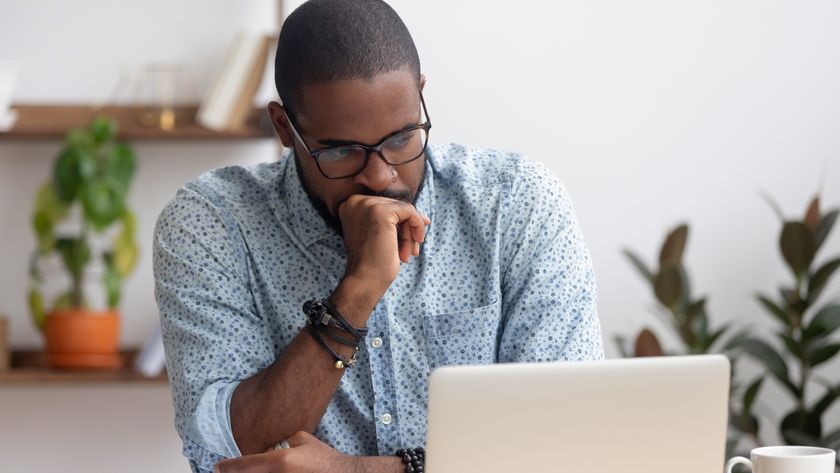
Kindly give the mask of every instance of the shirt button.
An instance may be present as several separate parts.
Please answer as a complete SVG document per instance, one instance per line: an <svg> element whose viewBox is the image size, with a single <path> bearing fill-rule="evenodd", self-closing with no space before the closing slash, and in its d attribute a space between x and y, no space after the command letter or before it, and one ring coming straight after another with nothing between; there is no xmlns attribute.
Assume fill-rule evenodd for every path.
<svg viewBox="0 0 840 473"><path fill-rule="evenodd" d="M383 341L380 337L376 337L372 339L371 344L373 348L378 348L382 346Z"/></svg>
<svg viewBox="0 0 840 473"><path fill-rule="evenodd" d="M383 424L387 425L391 424L392 420L392 416L388 413L386 413L382 415L381 420Z"/></svg>

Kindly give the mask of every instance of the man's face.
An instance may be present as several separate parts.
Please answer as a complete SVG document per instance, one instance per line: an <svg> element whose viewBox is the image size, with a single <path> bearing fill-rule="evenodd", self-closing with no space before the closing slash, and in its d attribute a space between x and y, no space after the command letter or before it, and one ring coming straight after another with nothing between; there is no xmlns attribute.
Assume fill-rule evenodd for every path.
<svg viewBox="0 0 840 473"><path fill-rule="evenodd" d="M390 134L423 121L417 78L409 69L404 69L380 74L371 79L354 79L334 81L305 86L302 91L301 100L302 105L292 118L304 140L311 148L320 149L349 142L374 145ZM322 203L327 212L337 222L339 205L352 194L377 195L413 202L423 179L425 156L403 165L392 166L384 161L378 153L371 153L366 166L358 175L343 179L329 179L323 176L307 150L294 136L279 104L271 103L268 108L275 128L285 147L294 146L304 185L311 196ZM421 76L420 89L426 79Z"/></svg>

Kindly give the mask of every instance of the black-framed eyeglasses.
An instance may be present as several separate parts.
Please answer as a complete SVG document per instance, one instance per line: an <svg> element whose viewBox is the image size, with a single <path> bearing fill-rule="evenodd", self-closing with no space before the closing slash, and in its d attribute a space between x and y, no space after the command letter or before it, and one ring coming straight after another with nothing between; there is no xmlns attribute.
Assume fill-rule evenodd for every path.
<svg viewBox="0 0 840 473"><path fill-rule="evenodd" d="M405 165L421 157L426 149L431 124L421 90L420 99L426 122L398 131L387 136L374 145L367 145L360 143L355 143L316 149L309 147L287 113L286 116L295 137L300 142L315 161L322 175L329 179L341 179L353 177L360 173L367 165L371 154L377 152L384 161L393 166Z"/></svg>

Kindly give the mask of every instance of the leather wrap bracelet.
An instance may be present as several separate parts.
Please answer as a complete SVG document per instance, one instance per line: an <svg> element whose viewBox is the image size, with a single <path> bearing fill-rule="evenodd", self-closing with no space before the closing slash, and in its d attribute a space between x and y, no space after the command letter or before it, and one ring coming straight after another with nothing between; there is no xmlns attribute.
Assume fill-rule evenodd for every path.
<svg viewBox="0 0 840 473"><path fill-rule="evenodd" d="M307 317L307 325L310 333L323 349L331 355L335 361L334 366L338 369L353 367L357 361L355 352L359 349L361 342L366 336L368 332L367 328L352 326L333 304L326 299L306 301L303 306L303 310ZM325 337L346 346L352 347L355 351L351 357L346 359L330 346Z"/></svg>

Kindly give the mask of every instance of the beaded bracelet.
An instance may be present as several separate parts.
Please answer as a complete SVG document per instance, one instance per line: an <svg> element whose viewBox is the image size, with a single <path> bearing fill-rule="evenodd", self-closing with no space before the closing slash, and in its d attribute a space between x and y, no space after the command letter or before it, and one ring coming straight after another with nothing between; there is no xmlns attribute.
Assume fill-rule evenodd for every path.
<svg viewBox="0 0 840 473"><path fill-rule="evenodd" d="M409 449L400 449L396 451L395 455L400 457L406 466L405 473L420 473L424 472L425 458L425 449L421 447L417 448Z"/></svg>

